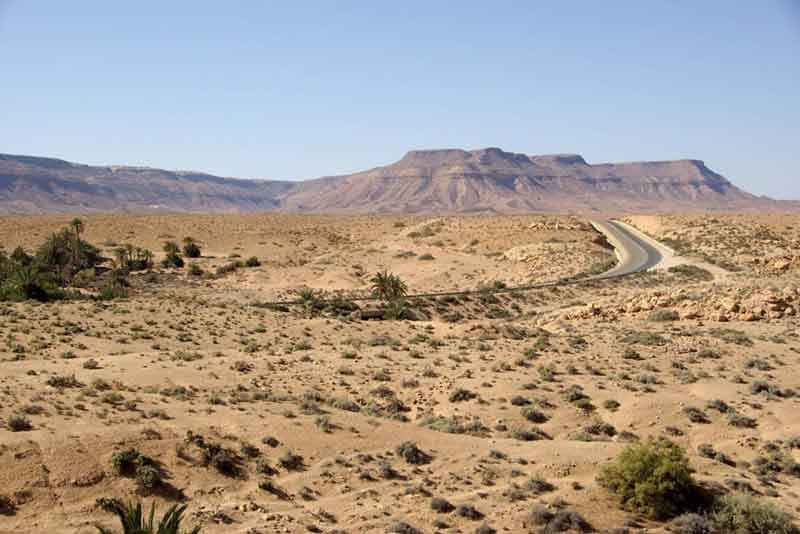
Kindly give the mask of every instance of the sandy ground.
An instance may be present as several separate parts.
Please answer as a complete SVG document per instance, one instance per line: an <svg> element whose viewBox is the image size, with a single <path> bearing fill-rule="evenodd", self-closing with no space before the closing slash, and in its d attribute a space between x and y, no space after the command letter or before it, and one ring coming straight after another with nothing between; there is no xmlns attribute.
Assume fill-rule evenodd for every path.
<svg viewBox="0 0 800 534"><path fill-rule="evenodd" d="M665 526L625 513L595 481L598 470L632 440L665 435L686 447L699 481L728 490L746 488L794 513L800 505L797 475L760 469L762 457L800 458L788 441L800 431L798 358L799 278L792 255L800 238L800 218L698 216L632 217L627 221L709 268L703 271L658 271L621 280L507 295L428 299L414 305L428 320L368 321L300 308L278 311L261 306L262 301L294 295L303 287L366 293L372 273L385 268L401 275L414 292L545 281L591 271L611 258L585 221L569 217L342 217L267 215L259 216L101 216L84 218L87 239L108 249L125 241L160 251L161 242L190 235L202 242L205 256L196 262L208 273L237 257L259 256L263 265L218 277L163 271L133 275L131 297L120 301L0 304L0 418L25 413L34 428L19 432L0 427L0 493L14 503L14 512L0 517L0 532L94 532L93 523L115 524L95 503L101 497L188 504L188 522L210 533L384 532L399 521L425 531L473 532L484 522L500 532L535 532L527 514L535 503L575 510L599 532L627 525L632 531L665 532ZM0 241L7 251L20 244L29 248L70 220L66 217L0 218ZM157 460L167 477L163 486L151 491L113 470L112 455L132 447ZM196 441L187 441L187 431L226 448L233 459L231 470L205 464ZM482 518L439 512L431 508L433 496L477 509ZM396 448L409 440L428 456L425 463L409 463ZM717 401L723 401L750 422L736 427ZM676 320L654 321L653 310L676 310ZM703 411L704 422L689 421L688 407ZM545 492L529 481L540 477L554 486ZM578 390L590 401L581 406L570 400ZM761 382L774 393L756 392ZM721 454L710 458L705 443Z"/></svg>

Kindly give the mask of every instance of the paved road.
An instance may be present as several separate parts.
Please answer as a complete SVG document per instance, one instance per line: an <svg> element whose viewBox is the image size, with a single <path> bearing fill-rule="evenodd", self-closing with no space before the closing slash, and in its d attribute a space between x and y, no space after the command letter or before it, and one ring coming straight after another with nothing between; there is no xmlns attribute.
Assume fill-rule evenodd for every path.
<svg viewBox="0 0 800 534"><path fill-rule="evenodd" d="M406 295L407 299L465 295L477 293L507 293L549 287L578 284L623 276L647 270L662 265L668 265L674 254L672 250L623 222L611 220L594 220L590 223L599 231L605 235L607 239L614 247L619 262L611 269L601 274L588 277L537 283L531 285L483 290L468 290ZM287 300L285 301L261 302L260 306L304 304L302 300ZM362 301L376 301L381 299L373 296L364 296L346 299L353 302ZM320 302L329 302L323 298Z"/></svg>
<svg viewBox="0 0 800 534"><path fill-rule="evenodd" d="M599 279L606 279L648 270L661 264L665 259L673 254L671 250L624 223L611 220L590 221L596 228L605 235L608 241L614 246L619 262L615 267L592 278Z"/></svg>

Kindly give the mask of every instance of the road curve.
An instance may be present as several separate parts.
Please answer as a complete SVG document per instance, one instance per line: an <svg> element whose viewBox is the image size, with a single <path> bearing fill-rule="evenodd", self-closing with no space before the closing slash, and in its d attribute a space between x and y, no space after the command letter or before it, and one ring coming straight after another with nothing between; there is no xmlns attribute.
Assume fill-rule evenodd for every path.
<svg viewBox="0 0 800 534"><path fill-rule="evenodd" d="M501 293L509 293L544 288L580 284L593 281L621 277L661 266L674 256L674 251L625 223L614 220L589 220L591 224L606 237L607 241L614 247L618 262L613 268L601 274L585 277L558 280L513 287L501 287L490 289L476 289L456 291L413 294L405 295L406 299L439 297L446 296L460 296L472 294ZM283 306L304 304L303 299L265 302L260 302L258 306ZM382 300L375 296L358 296L346 299L352 302ZM320 299L319 302L333 302L333 299Z"/></svg>
<svg viewBox="0 0 800 534"><path fill-rule="evenodd" d="M614 247L619 263L611 269L591 278L595 279L604 279L617 277L644 271L657 267L668 257L674 254L671 250L626 224L615 220L594 220L590 223L599 231L605 235L609 243Z"/></svg>

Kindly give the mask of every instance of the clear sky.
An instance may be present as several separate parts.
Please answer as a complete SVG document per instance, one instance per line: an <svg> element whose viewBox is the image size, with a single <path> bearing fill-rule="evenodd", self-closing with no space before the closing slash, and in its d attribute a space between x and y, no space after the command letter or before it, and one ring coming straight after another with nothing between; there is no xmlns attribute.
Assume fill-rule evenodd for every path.
<svg viewBox="0 0 800 534"><path fill-rule="evenodd" d="M89 164L135 164L252 178L301 179L351 172L393 162L409 149L495 146L527 154L580 153L590 162L698 158L748 190L783 198L800 197L800 0L470 1L219 1L0 0L0 152L59 157Z"/></svg>

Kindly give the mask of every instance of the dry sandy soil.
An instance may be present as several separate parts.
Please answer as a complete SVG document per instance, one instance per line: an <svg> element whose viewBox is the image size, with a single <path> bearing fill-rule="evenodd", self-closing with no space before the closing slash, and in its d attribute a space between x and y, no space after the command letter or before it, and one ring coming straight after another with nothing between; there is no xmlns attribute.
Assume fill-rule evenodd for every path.
<svg viewBox="0 0 800 534"><path fill-rule="evenodd" d="M0 516L0 532L89 533L95 523L115 525L95 502L102 497L155 501L161 511L174 501L188 504L187 522L211 533L385 532L400 521L424 531L475 532L484 522L499 532L536 532L528 514L535 503L578 512L599 532L625 527L631 532L666 532L665 526L627 513L596 481L597 472L632 440L666 435L686 448L698 479L708 486L755 493L794 514L800 507L800 483L786 467L798 458L800 428L797 313L800 308L800 261L793 255L800 240L800 216L630 216L630 223L673 246L696 267L636 275L626 279L520 293L425 299L413 305L423 321L360 320L356 314L318 312L310 307L270 308L264 302L293 297L304 287L366 295L373 272L386 269L401 275L413 293L548 281L598 270L613 257L585 221L564 216L442 217L208 216L86 216L85 238L107 250L127 242L159 251L162 241L191 235L203 244L204 257L195 262L208 274L191 277L185 269L133 274L130 298L112 301L0 304L0 419L25 413L33 429L19 432L0 427L0 492L15 508ZM0 218L0 242L8 252L19 244L30 249L70 220L66 217ZM153 491L112 469L112 455L132 447L157 460L168 480ZM263 265L218 276L211 273L235 257L259 256ZM206 465L201 448L210 442L226 448L230 461ZM432 510L432 497L445 499L458 509L447 513ZM422 457L402 454L397 447L408 440L417 444Z"/></svg>

